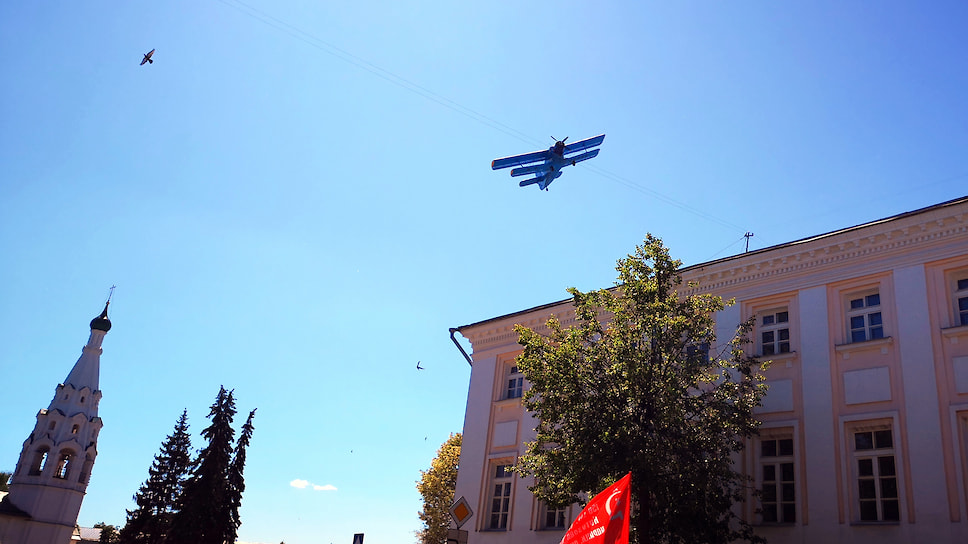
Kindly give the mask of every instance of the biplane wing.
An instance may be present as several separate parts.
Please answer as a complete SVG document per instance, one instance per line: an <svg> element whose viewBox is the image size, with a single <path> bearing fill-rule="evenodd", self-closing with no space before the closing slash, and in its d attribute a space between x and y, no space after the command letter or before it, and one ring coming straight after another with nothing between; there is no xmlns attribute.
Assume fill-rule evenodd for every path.
<svg viewBox="0 0 968 544"><path fill-rule="evenodd" d="M519 187L523 187L534 184L538 184L539 189L544 190L555 179L561 176L562 172L558 171L550 172L550 171L546 173L527 180L522 181L519 183Z"/></svg>
<svg viewBox="0 0 968 544"><path fill-rule="evenodd" d="M496 159L492 161L492 169L495 170L509 167L522 165L534 162L546 160L550 154L548 150L545 150L519 155Z"/></svg>
<svg viewBox="0 0 968 544"><path fill-rule="evenodd" d="M511 169L510 174L512 177L516 177L541 172L547 172L553 167L543 162L542 163Z"/></svg>
<svg viewBox="0 0 968 544"><path fill-rule="evenodd" d="M605 137L604 133L601 135L597 136L569 144L565 145L564 154L585 150L602 144Z"/></svg>
<svg viewBox="0 0 968 544"><path fill-rule="evenodd" d="M595 149L585 153L568 158L567 159L570 165L574 165L579 162L580 162L596 157L600 151L600 149Z"/></svg>

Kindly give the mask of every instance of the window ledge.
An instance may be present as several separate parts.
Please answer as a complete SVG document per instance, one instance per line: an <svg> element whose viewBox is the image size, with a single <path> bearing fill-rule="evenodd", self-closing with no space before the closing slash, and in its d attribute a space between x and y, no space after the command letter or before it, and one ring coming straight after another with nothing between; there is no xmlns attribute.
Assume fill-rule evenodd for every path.
<svg viewBox="0 0 968 544"><path fill-rule="evenodd" d="M968 325L962 325L960 326L950 327L941 329L942 336L949 338L954 338L964 336L968 336Z"/></svg>
<svg viewBox="0 0 968 544"><path fill-rule="evenodd" d="M869 527L884 526L888 526L888 527L901 525L900 521L853 521L849 524L852 526L865 526Z"/></svg>
<svg viewBox="0 0 968 544"><path fill-rule="evenodd" d="M852 352L871 350L880 348L883 349L893 344L893 337L888 336L883 338L845 344L836 345L835 348L838 353L841 353L846 355Z"/></svg>
<svg viewBox="0 0 968 544"><path fill-rule="evenodd" d="M494 401L495 405L502 408L517 405L523 404L523 397L514 397L510 398L499 399Z"/></svg>
<svg viewBox="0 0 968 544"><path fill-rule="evenodd" d="M798 356L798 352L794 351L789 352L770 355L757 355L756 357L758 361L765 361L780 362L785 361L796 358Z"/></svg>

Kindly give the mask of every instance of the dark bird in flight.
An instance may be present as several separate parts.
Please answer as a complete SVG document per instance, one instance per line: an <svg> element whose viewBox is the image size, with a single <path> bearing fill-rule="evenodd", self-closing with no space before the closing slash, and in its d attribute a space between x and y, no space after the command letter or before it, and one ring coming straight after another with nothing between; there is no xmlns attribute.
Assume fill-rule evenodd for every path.
<svg viewBox="0 0 968 544"><path fill-rule="evenodd" d="M140 64L140 65L144 65L146 62L152 65L153 61L151 58L153 54L155 51L155 49L152 49L152 50L145 54L143 59Z"/></svg>
<svg viewBox="0 0 968 544"><path fill-rule="evenodd" d="M422 370L425 368L420 366L420 361L418 361L416 367L417 370Z"/></svg>

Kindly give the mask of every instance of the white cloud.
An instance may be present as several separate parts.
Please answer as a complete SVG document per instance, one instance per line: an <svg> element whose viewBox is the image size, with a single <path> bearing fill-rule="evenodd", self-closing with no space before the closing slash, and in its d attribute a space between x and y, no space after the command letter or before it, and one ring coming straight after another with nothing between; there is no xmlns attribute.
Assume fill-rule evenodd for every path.
<svg viewBox="0 0 968 544"><path fill-rule="evenodd" d="M336 487L330 484L323 485L313 484L306 480L300 479L296 479L291 481L289 485L296 488L300 489L304 489L311 486L313 490L318 491L335 491L338 489Z"/></svg>

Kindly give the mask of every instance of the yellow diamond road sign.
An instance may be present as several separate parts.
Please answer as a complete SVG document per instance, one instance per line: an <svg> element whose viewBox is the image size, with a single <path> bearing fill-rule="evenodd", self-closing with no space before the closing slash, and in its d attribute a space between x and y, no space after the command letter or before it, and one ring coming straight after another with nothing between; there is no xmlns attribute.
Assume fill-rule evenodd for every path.
<svg viewBox="0 0 968 544"><path fill-rule="evenodd" d="M450 513L459 528L472 517L473 513L465 498L462 496L454 503L450 509Z"/></svg>

